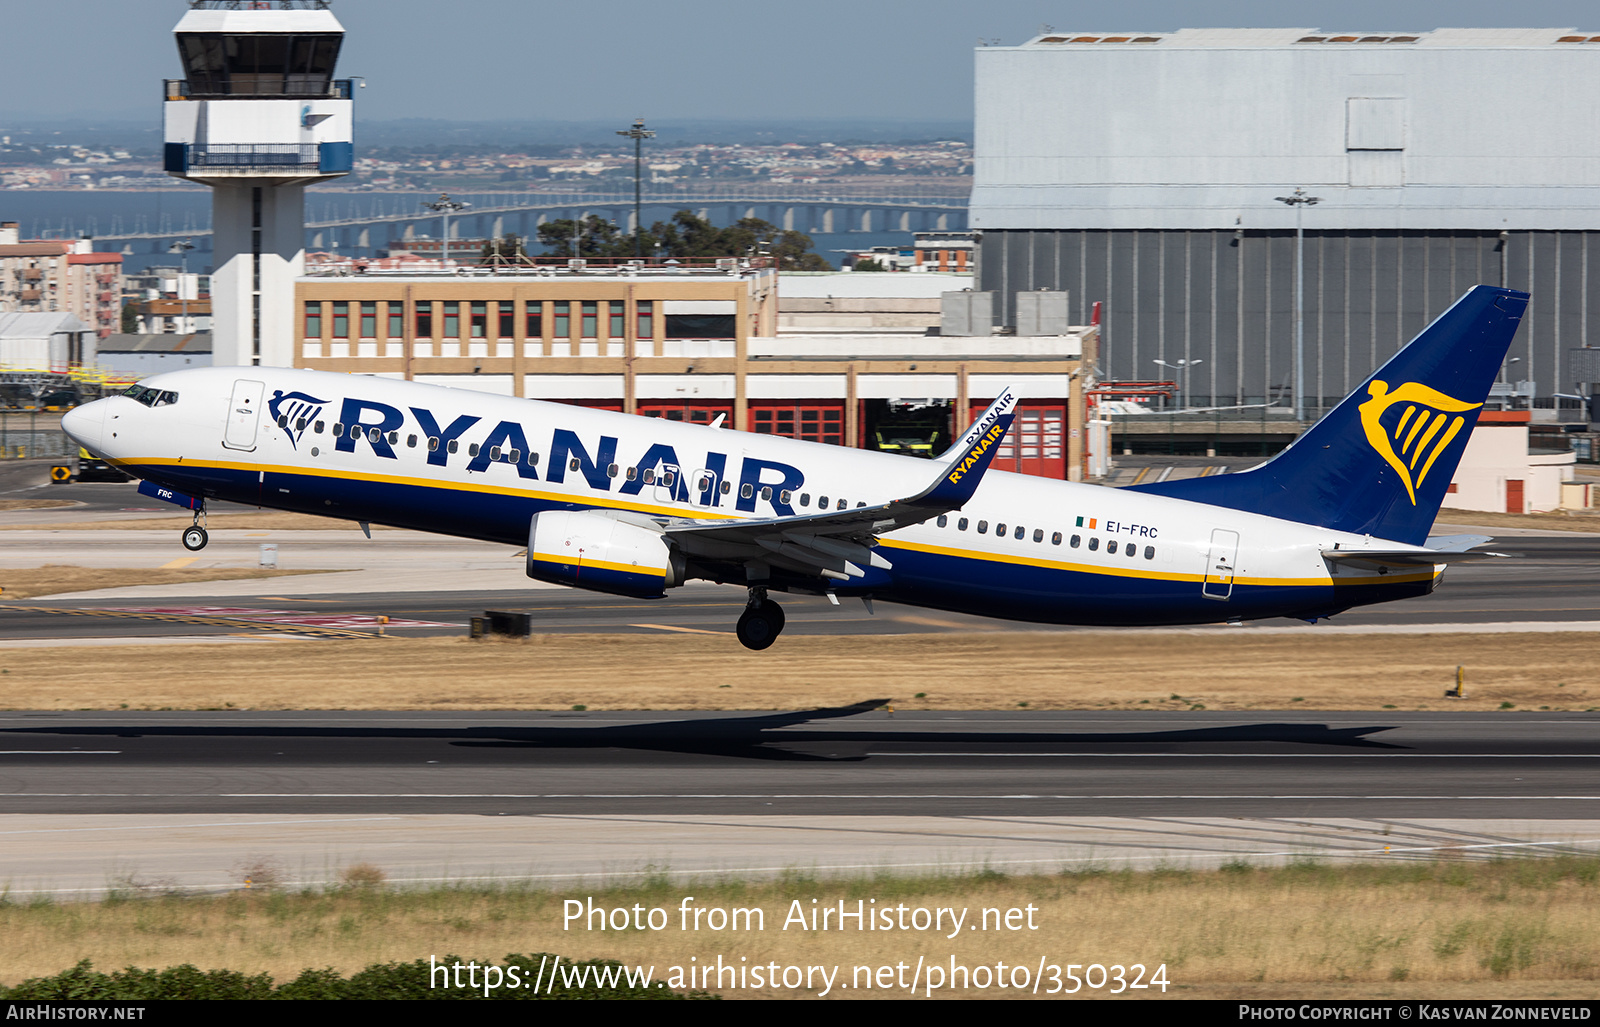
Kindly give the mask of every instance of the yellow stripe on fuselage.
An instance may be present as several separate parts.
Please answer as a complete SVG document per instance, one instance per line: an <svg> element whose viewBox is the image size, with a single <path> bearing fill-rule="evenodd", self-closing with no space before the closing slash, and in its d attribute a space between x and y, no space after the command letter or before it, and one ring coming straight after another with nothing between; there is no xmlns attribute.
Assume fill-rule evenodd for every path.
<svg viewBox="0 0 1600 1027"><path fill-rule="evenodd" d="M709 520L738 520L737 516L726 510L685 508L616 499L608 494L600 496L553 492L506 485L479 484L441 479L324 468L162 458L117 460L125 466L153 466L192 467L275 473L430 488L478 494L500 495L562 503L579 503L597 508L623 510L670 517ZM1032 558L967 549L937 546L890 537L882 540L883 547L986 562L1125 578L1202 583L1205 575ZM1267 578L1235 575L1234 584L1264 587L1294 587L1414 582L1438 577L1432 570L1411 573L1354 577ZM629 573L655 573L628 566L585 561L585 565L606 567Z"/></svg>
<svg viewBox="0 0 1600 1027"><path fill-rule="evenodd" d="M881 542L882 548L899 549L988 562L1115 577L1196 583L1203 583L1206 575L1147 570L1142 568L1118 567L1043 559L929 545L889 537ZM1235 575L1233 584L1266 587L1295 587L1409 582L1426 580L1439 576L1432 571L1419 571L1414 573L1355 577L1270 578Z"/></svg>
<svg viewBox="0 0 1600 1027"><path fill-rule="evenodd" d="M683 518L714 520L732 520L732 514L714 509L690 509L616 499L609 494L598 496L553 492L514 486L470 483L444 479L378 474L358 470L172 459L129 459L123 462L131 466L151 466L194 467L284 474L402 485L490 495L501 495L563 503L575 502L593 506Z"/></svg>

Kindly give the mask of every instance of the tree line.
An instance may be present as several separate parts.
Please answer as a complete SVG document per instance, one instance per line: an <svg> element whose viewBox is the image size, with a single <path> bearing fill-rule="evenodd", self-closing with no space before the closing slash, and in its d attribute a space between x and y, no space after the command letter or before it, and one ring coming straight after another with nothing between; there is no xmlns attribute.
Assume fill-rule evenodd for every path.
<svg viewBox="0 0 1600 1027"><path fill-rule="evenodd" d="M783 230L760 218L743 218L729 226L719 229L687 208L676 212L669 221L658 221L639 233L638 239L595 214L579 219L556 219L539 226L536 241L545 248L543 255L591 258L631 258L638 254L652 260L771 255L782 270L825 271L834 269L826 257L812 251L813 241L810 236L794 230ZM523 239L512 233L487 243L482 254L485 262L523 260L529 257Z"/></svg>

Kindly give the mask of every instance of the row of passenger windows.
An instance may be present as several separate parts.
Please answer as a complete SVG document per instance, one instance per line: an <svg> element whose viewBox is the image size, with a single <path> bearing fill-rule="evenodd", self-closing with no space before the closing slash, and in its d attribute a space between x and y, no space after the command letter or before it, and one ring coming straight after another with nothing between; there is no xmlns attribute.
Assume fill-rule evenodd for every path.
<svg viewBox="0 0 1600 1027"><path fill-rule="evenodd" d="M1128 542L1120 545L1121 550L1131 559L1138 557L1139 549L1138 543ZM1010 529L1013 538L1020 541L1027 537L1028 531L1023 525L1017 525ZM1083 536L1074 533L1066 541L1070 548L1078 548L1084 544ZM1096 535L1087 539L1087 551L1094 552L1100 550L1101 540ZM1105 542L1105 552L1114 555L1119 552L1119 540L1110 539ZM994 527L995 537L1005 537L1009 531L1006 522L997 522ZM959 517L955 526L957 531L967 531L971 525L968 517ZM987 534L990 526L988 520L977 520L976 525L977 534ZM1032 542L1044 543L1045 531L1037 528L1032 530ZM1051 534L1050 541L1052 545L1062 545L1064 537L1062 532L1056 531ZM1156 548L1147 544L1144 548L1144 559L1153 561ZM937 526L943 528L948 526L950 519L949 515L940 515L937 519Z"/></svg>

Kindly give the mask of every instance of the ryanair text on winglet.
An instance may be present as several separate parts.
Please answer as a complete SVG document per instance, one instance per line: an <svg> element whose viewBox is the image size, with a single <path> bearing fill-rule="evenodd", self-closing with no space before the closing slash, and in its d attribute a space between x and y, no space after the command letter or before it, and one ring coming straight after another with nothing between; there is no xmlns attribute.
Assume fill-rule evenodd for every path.
<svg viewBox="0 0 1600 1027"><path fill-rule="evenodd" d="M1006 432L1008 425L999 423L1004 411L1009 410L1012 405L1010 392L1006 391L994 404L987 415L972 429L977 436L967 454L953 470L946 477L953 484L958 483L965 472L979 462L983 456Z"/></svg>

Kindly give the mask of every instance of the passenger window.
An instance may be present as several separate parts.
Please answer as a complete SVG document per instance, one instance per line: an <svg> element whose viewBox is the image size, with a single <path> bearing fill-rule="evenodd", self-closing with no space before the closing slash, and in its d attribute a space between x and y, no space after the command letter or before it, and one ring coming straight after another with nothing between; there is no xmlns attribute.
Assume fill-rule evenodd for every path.
<svg viewBox="0 0 1600 1027"><path fill-rule="evenodd" d="M613 463L608 465L607 470L607 477L614 478L618 476L620 470L619 465Z"/></svg>
<svg viewBox="0 0 1600 1027"><path fill-rule="evenodd" d="M963 517L957 520L957 531L966 531L968 527L969 522L968 518Z"/></svg>
<svg viewBox="0 0 1600 1027"><path fill-rule="evenodd" d="M1128 557L1131 559L1136 557L1138 552L1138 546L1133 543L1128 543L1125 548Z"/></svg>
<svg viewBox="0 0 1600 1027"><path fill-rule="evenodd" d="M378 428L375 427L368 430L368 441L373 444L377 444L384 437ZM360 430L358 425L353 431L353 436Z"/></svg>
<svg viewBox="0 0 1600 1027"><path fill-rule="evenodd" d="M451 440L448 444L448 452L455 455L459 450L459 440Z"/></svg>
<svg viewBox="0 0 1600 1027"><path fill-rule="evenodd" d="M500 461L502 453L501 447L495 446L491 447L490 454L491 460L496 462Z"/></svg>
<svg viewBox="0 0 1600 1027"><path fill-rule="evenodd" d="M1080 546L1081 536L1074 534L1070 539L1069 544L1071 548L1077 548Z"/></svg>
<svg viewBox="0 0 1600 1027"><path fill-rule="evenodd" d="M809 493L802 493L800 499L800 507L808 507L810 504L810 497Z"/></svg>
<svg viewBox="0 0 1600 1027"><path fill-rule="evenodd" d="M1087 549L1092 552L1098 550L1099 546L1099 541L1098 537L1090 537Z"/></svg>
<svg viewBox="0 0 1600 1027"><path fill-rule="evenodd" d="M772 491L771 487L762 487L760 494L761 501L770 501L772 495Z"/></svg>
<svg viewBox="0 0 1600 1027"><path fill-rule="evenodd" d="M980 534L987 534L988 522L985 520L979 520L977 526L977 532Z"/></svg>
<svg viewBox="0 0 1600 1027"><path fill-rule="evenodd" d="M997 537L1004 537L1007 532L1007 525L1003 522L1001 522L996 525L995 533Z"/></svg>
<svg viewBox="0 0 1600 1027"><path fill-rule="evenodd" d="M508 459L511 463L515 464L520 462L522 453L515 449L509 451Z"/></svg>
<svg viewBox="0 0 1600 1027"><path fill-rule="evenodd" d="M1107 554L1116 554L1118 550L1118 542L1115 540L1108 540L1106 547Z"/></svg>
<svg viewBox="0 0 1600 1027"><path fill-rule="evenodd" d="M308 422L304 419L299 419L296 423L296 430L301 432L305 431Z"/></svg>
<svg viewBox="0 0 1600 1027"><path fill-rule="evenodd" d="M857 508L862 508L866 506L865 501L859 501L855 504Z"/></svg>
<svg viewBox="0 0 1600 1027"><path fill-rule="evenodd" d="M429 437L427 440L429 452L437 451L441 440L437 437Z"/></svg>
<svg viewBox="0 0 1600 1027"><path fill-rule="evenodd" d="M780 503L786 505L790 504L792 497L792 493L788 490L783 490L779 496Z"/></svg>
<svg viewBox="0 0 1600 1027"><path fill-rule="evenodd" d="M468 448L469 456L475 457L479 455L480 449L479 444L471 443Z"/></svg>
<svg viewBox="0 0 1600 1027"><path fill-rule="evenodd" d="M1154 546L1146 546L1144 551L1145 559L1149 560L1153 560L1155 553Z"/></svg>
<svg viewBox="0 0 1600 1027"><path fill-rule="evenodd" d="M727 495L731 493L732 487L731 482L724 480L720 486L720 490L723 495Z"/></svg>
<svg viewBox="0 0 1600 1027"><path fill-rule="evenodd" d="M846 509L848 505L848 500L842 499L837 500L836 509L838 510L842 510Z"/></svg>
<svg viewBox="0 0 1600 1027"><path fill-rule="evenodd" d="M746 483L741 486L740 493L741 498L748 499L752 497L754 493L753 485Z"/></svg>
<svg viewBox="0 0 1600 1027"><path fill-rule="evenodd" d="M569 460L569 470L575 472L580 471L580 462L578 458L574 457ZM473 452L476 453L476 446L473 446Z"/></svg>
<svg viewBox="0 0 1600 1027"><path fill-rule="evenodd" d="M698 487L698 491L702 493L706 493L710 491L713 483L711 478L705 477L700 480Z"/></svg>
<svg viewBox="0 0 1600 1027"><path fill-rule="evenodd" d="M399 439L398 432L391 432L388 437L388 442L392 445L397 444Z"/></svg>
<svg viewBox="0 0 1600 1027"><path fill-rule="evenodd" d="M332 429L332 434L336 437L342 436L344 429L342 422L334 422Z"/></svg>
<svg viewBox="0 0 1600 1027"><path fill-rule="evenodd" d="M1020 540L1024 539L1026 531L1024 527L1019 525L1015 528L1014 537L1016 540Z"/></svg>
<svg viewBox="0 0 1600 1027"><path fill-rule="evenodd" d="M314 429L314 433L319 434L323 433L325 425L325 422L319 421L315 421Z"/></svg>
<svg viewBox="0 0 1600 1027"><path fill-rule="evenodd" d="M662 483L667 486L670 487L675 483L675 472L669 471L662 476Z"/></svg>
<svg viewBox="0 0 1600 1027"><path fill-rule="evenodd" d="M530 453L528 459L528 465L533 466L537 464L539 460L539 454L535 453Z"/></svg>
<svg viewBox="0 0 1600 1027"><path fill-rule="evenodd" d="M638 475L638 468L630 466L626 471L625 477L627 481L633 481L637 479Z"/></svg>
<svg viewBox="0 0 1600 1027"><path fill-rule="evenodd" d="M350 438L353 440L359 439L363 433L361 425L355 424L350 427ZM376 429L373 429L374 436L376 436Z"/></svg>
<svg viewBox="0 0 1600 1027"><path fill-rule="evenodd" d="M818 504L818 508L822 510L828 509L829 505L829 498L825 495L819 497Z"/></svg>
<svg viewBox="0 0 1600 1027"><path fill-rule="evenodd" d="M1052 533L1052 544L1057 546L1061 545L1063 537L1060 531Z"/></svg>
<svg viewBox="0 0 1600 1027"><path fill-rule="evenodd" d="M1043 533L1042 529L1035 529L1033 535L1033 541L1040 544L1043 540ZM1059 542L1059 535L1057 538L1057 542Z"/></svg>
<svg viewBox="0 0 1600 1027"><path fill-rule="evenodd" d="M280 428L287 428L289 419L287 415L280 415L277 419L277 423Z"/></svg>
<svg viewBox="0 0 1600 1027"><path fill-rule="evenodd" d="M643 472L643 480L645 484L653 484L655 480L655 473L653 468L647 469Z"/></svg>
<svg viewBox="0 0 1600 1027"><path fill-rule="evenodd" d="M948 519L947 515L942 514L938 516L936 524L940 528L947 527Z"/></svg>
<svg viewBox="0 0 1600 1027"><path fill-rule="evenodd" d="M407 438L407 448L416 448L418 441L418 437L411 433Z"/></svg>

